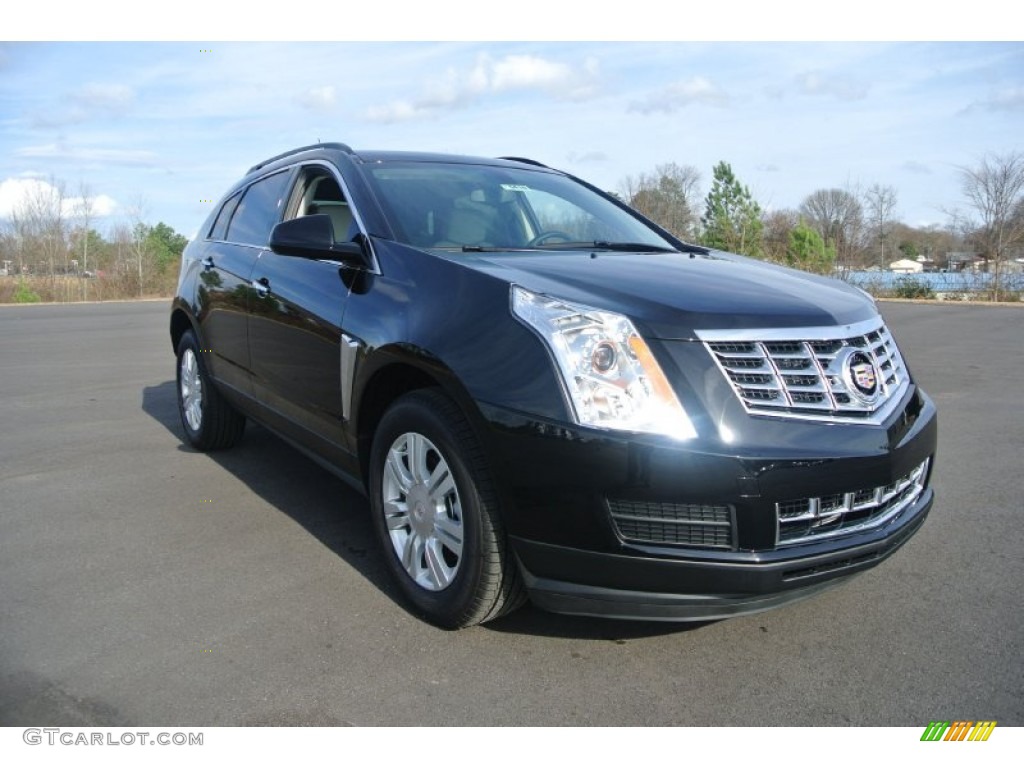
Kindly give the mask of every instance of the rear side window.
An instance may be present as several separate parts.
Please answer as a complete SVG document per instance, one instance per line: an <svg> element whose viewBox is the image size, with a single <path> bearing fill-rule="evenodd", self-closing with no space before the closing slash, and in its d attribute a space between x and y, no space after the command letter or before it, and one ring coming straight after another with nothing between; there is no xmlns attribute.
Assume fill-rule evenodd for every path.
<svg viewBox="0 0 1024 768"><path fill-rule="evenodd" d="M266 247L272 227L279 221L289 175L287 170L254 182L246 191L230 220L226 239L233 242Z"/></svg>
<svg viewBox="0 0 1024 768"><path fill-rule="evenodd" d="M215 240L226 240L228 224L234 211L238 204L242 193L238 193L227 200L223 205L209 233L209 238Z"/></svg>

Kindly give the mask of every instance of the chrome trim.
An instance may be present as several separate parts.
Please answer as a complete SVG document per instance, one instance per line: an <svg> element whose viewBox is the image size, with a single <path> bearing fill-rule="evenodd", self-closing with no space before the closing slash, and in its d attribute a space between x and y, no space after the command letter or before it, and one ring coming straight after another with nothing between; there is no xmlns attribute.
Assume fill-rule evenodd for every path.
<svg viewBox="0 0 1024 768"><path fill-rule="evenodd" d="M705 330L695 332L749 414L814 421L880 425L897 408L910 387L909 373L896 344L880 316L867 321L836 327ZM853 353L849 350L857 350L870 360L876 374L878 394L872 402L850 387L845 363ZM826 342L833 342L832 349L821 349ZM723 349L727 345L736 345L740 349ZM776 349L784 343L787 349Z"/></svg>
<svg viewBox="0 0 1024 768"><path fill-rule="evenodd" d="M749 341L754 338L760 341L790 341L796 338L807 341L826 341L847 338L852 336L865 335L883 325L883 321L879 316L853 324L819 327L799 327L785 328L698 330L694 332L701 341L708 342Z"/></svg>
<svg viewBox="0 0 1024 768"><path fill-rule="evenodd" d="M895 518L916 501L925 489L931 459L927 459L911 471L891 484L825 496L789 500L776 503L776 547L783 547L842 536L882 526ZM839 527L824 531L783 539L783 526L808 523L808 529L835 524L838 519ZM871 513L862 521L844 526L842 522L849 513L876 510L902 495L902 499L876 516ZM782 517L782 508L788 505L801 505L806 503L807 509L799 514L786 517ZM842 497L841 503L823 508L822 501L835 497ZM858 503L856 497L866 495L870 498Z"/></svg>
<svg viewBox="0 0 1024 768"><path fill-rule="evenodd" d="M362 345L357 339L343 333L341 337L340 356L340 373L342 418L347 421L350 417L357 354Z"/></svg>
<svg viewBox="0 0 1024 768"><path fill-rule="evenodd" d="M416 432L407 432L397 437L389 448L379 487L386 529L396 558L407 575L420 587L432 593L448 588L457 576L463 560L463 549L466 533L459 489L446 458L428 438Z"/></svg>
<svg viewBox="0 0 1024 768"><path fill-rule="evenodd" d="M357 207L353 203L351 194L343 176L333 164L322 159L303 162L298 164L300 168L311 166L328 170L334 176L342 191L345 203L347 204L359 230L363 235L370 259L369 267L367 271L377 275L381 274L379 263L374 250L372 238L368 235L368 230L364 223Z"/></svg>

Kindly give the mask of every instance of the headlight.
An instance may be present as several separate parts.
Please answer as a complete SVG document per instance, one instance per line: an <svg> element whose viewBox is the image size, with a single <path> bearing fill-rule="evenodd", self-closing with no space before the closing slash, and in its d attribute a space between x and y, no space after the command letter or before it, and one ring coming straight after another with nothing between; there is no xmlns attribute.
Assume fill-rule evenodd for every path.
<svg viewBox="0 0 1024 768"><path fill-rule="evenodd" d="M696 438L696 431L648 346L628 318L618 314L569 303L513 286L511 292L512 313L536 331L547 344L552 353L569 395L577 424L595 427L662 434L681 439Z"/></svg>

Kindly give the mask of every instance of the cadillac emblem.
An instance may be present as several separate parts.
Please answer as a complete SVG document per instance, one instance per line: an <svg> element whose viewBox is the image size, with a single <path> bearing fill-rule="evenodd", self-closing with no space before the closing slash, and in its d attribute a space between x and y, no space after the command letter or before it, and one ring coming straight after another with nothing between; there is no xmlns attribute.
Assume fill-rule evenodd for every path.
<svg viewBox="0 0 1024 768"><path fill-rule="evenodd" d="M847 349L842 356L841 367L842 377L851 398L861 405L872 406L877 402L881 394L881 389L878 372L875 363L867 353L856 349Z"/></svg>

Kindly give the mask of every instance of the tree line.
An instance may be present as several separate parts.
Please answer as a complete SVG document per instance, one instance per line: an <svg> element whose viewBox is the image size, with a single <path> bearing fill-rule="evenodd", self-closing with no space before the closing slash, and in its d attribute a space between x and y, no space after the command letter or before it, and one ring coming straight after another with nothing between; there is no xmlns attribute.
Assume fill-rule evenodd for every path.
<svg viewBox="0 0 1024 768"><path fill-rule="evenodd" d="M181 254L188 239L163 222L153 225L144 221L144 205L141 200L128 208L125 216L104 234L97 229L97 199L87 185L82 185L74 197L69 196L62 181L52 179L48 182L30 185L5 222L0 223L0 275L9 279L0 281L0 302L66 301L172 295L176 284Z"/></svg>
<svg viewBox="0 0 1024 768"><path fill-rule="evenodd" d="M672 162L656 166L653 171L624 178L616 194L629 205L683 240L823 274L872 267L884 268L897 259L925 257L938 267L945 267L946 253L971 252L979 255L983 269L993 274L993 298L1000 298L1002 277L1011 261L1024 255L1024 152L985 155L975 166L958 168L965 209L947 211L947 224L918 229L894 219L899 194L893 186L874 184L867 188L829 188L812 191L795 210L765 210L724 160L713 167L711 187L701 199L701 174L695 167ZM172 295L186 238L161 221L153 226L144 221L142 201L128 207L126 216L103 236L97 229L97 200L88 185L81 185L76 196L69 198L61 181L31 186L0 229L0 274L18 278L0 281L0 301L70 300Z"/></svg>
<svg viewBox="0 0 1024 768"><path fill-rule="evenodd" d="M894 219L899 194L893 186L874 184L867 188L821 188L806 196L797 209L766 211L724 160L713 167L711 188L700 198L700 172L692 166L672 162L656 166L654 171L623 179L616 194L634 208L683 240L823 274L850 269L885 268L898 259L924 257L939 268L946 268L945 256L952 252L976 252L984 270L993 273L994 298L998 298L1001 278L1011 260L1024 256L1024 153L988 154L975 166L958 168L965 209L946 211L947 225L915 228Z"/></svg>

